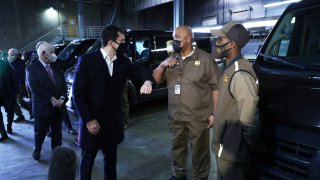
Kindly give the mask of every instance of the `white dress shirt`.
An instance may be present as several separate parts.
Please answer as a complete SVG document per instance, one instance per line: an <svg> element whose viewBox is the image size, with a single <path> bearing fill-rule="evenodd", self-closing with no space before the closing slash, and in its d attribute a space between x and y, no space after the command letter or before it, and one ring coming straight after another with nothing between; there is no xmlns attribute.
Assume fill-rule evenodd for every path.
<svg viewBox="0 0 320 180"><path fill-rule="evenodd" d="M111 60L111 57L107 54L109 53L105 52L102 48L100 48L101 54L102 52L103 57L105 60L107 64L110 76L112 76L113 72L113 63L117 58L116 54Z"/></svg>

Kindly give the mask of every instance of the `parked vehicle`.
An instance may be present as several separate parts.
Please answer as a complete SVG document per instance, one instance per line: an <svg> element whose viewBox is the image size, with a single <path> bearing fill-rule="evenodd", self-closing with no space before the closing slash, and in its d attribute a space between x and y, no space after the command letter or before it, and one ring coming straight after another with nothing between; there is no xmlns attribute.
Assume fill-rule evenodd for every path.
<svg viewBox="0 0 320 180"><path fill-rule="evenodd" d="M258 54L254 67L260 83L259 90L260 101L259 106L261 112L262 128L262 139L267 148L267 152L261 156L261 179L306 179L313 180L320 179L320 89L320 1L316 0L306 0L290 5L284 12L262 46Z"/></svg>
<svg viewBox="0 0 320 180"><path fill-rule="evenodd" d="M126 53L133 63L145 68L151 72L168 56L167 49L167 41L172 39L172 32L168 31L141 30L128 30L126 36L127 49ZM128 79L128 94L130 105L134 105L139 103L163 98L167 98L167 88L165 83L158 85L155 83L153 83L153 90L151 94L140 94L140 88L143 82L137 79ZM68 87L69 101L67 102L67 106L70 111L74 112L75 110L72 97L72 85L74 77L74 73L76 66L75 64L74 66L66 71L65 75ZM210 51L211 50L210 45L209 33L204 33L200 34L195 34L195 39L201 39L201 44L203 48ZM87 53L90 53L99 50L101 47L101 43L98 39L89 49ZM207 37L207 41L203 40ZM206 46L203 44L207 44Z"/></svg>
<svg viewBox="0 0 320 180"><path fill-rule="evenodd" d="M54 44L53 47L54 45L55 54L57 54L57 55L68 45L66 44Z"/></svg>
<svg viewBox="0 0 320 180"><path fill-rule="evenodd" d="M87 38L89 39L83 39L75 40L71 42L64 48L63 48L61 52L59 52L57 62L55 63L59 64L60 67L61 65L62 70L65 71L69 68L73 66L77 62L77 58L87 52L87 51L97 39L93 39Z"/></svg>

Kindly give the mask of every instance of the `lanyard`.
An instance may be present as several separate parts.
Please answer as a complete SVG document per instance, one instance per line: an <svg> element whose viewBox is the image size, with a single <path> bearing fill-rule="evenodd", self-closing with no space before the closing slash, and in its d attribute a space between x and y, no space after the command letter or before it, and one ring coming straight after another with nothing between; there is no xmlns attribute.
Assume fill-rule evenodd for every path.
<svg viewBox="0 0 320 180"><path fill-rule="evenodd" d="M180 82L180 78L182 77L183 70L186 65L187 67L187 64L192 60L187 60L187 62L182 66L184 67L181 67L183 63L183 61L184 61L187 59L183 60L182 59L178 54L176 58L177 59L179 59L179 72L177 82L177 84L181 84L178 82Z"/></svg>

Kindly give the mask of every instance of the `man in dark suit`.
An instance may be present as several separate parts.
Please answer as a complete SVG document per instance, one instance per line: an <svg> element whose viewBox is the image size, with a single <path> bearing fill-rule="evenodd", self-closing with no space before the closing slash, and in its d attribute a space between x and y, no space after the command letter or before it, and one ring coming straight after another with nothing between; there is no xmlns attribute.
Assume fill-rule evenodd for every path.
<svg viewBox="0 0 320 180"><path fill-rule="evenodd" d="M14 121L14 122L18 122L25 119L25 118L21 110L20 106L29 111L30 117L32 117L31 113L31 109L29 105L25 102L23 98L26 96L25 77L25 70L26 66L24 61L19 57L19 53L17 49L11 48L8 52L8 59L10 64L14 71L14 75L18 85L18 94L16 98L15 108L15 112L18 117Z"/></svg>
<svg viewBox="0 0 320 180"><path fill-rule="evenodd" d="M27 67L26 76L27 74L27 84L31 90L32 108L32 112L35 118L34 122L35 140L35 146L33 152L33 157L36 161L40 159L40 154L42 145L48 131L49 126L52 132L51 142L51 146L52 150L56 147L61 145L62 134L61 129L62 124L61 115L61 110L65 104L67 100L67 88L64 76L62 70L56 67L51 63L56 61L57 58L54 52L54 47L48 43L44 42L38 47L37 52L39 56L39 60L36 61L28 66Z"/></svg>
<svg viewBox="0 0 320 180"><path fill-rule="evenodd" d="M80 165L80 179L83 180L91 179L91 173L95 158L97 153L101 148L104 155L104 164L105 180L116 180L117 145L121 143L124 139L124 126L122 110L122 105L123 91L127 77L134 77L139 78L144 81L139 93L148 94L152 92L152 86L151 82L152 78L148 71L135 65L133 65L127 57L123 55L125 48L125 37L122 31L117 26L109 25L102 30L101 35L102 48L99 51L82 56L79 59L75 75L73 87L73 97L78 112L80 116L79 129L79 143L82 150L82 157Z"/></svg>
<svg viewBox="0 0 320 180"><path fill-rule="evenodd" d="M1 134L0 142L3 141L8 138L8 137L7 133L8 132L8 133L12 134L12 124L14 116L14 114L15 96L18 94L18 90L16 82L14 78L14 74L13 70L7 61L1 60L0 61L0 108L1 108L2 105L4 107L7 114L7 128L7 132L6 131L4 126L3 117L0 109L0 132Z"/></svg>

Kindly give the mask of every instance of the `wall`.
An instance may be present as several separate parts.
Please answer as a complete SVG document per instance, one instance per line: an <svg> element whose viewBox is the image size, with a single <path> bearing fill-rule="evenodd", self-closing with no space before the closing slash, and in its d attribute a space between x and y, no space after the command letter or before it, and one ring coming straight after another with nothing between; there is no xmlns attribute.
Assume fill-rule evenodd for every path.
<svg viewBox="0 0 320 180"><path fill-rule="evenodd" d="M202 27L202 20L208 18L217 17L217 24L224 24L229 21L245 21L253 19L260 19L272 17L276 17L280 15L288 5L283 5L275 7L269 8L265 8L264 5L269 3L278 2L281 0L196 0L185 0L185 7L184 14L185 24L194 27ZM171 7L173 3L172 1L163 4L170 4L169 9L163 9L163 12L159 11L159 6L154 6L155 2L165 1L163 0L149 0L149 5L146 1L148 0L134 0L135 4L135 9L139 10L137 23L138 27L146 28L153 27L152 24L159 28L168 29L168 25L169 17L169 13L173 14ZM162 24L156 24L153 22L158 22ZM171 28L172 24L169 24L170 28ZM250 12L250 6L252 9Z"/></svg>
<svg viewBox="0 0 320 180"><path fill-rule="evenodd" d="M173 2L168 2L170 3L166 3L149 8L146 9L141 11L138 11L137 24L137 28L140 29L144 29L163 30L172 30L173 22Z"/></svg>
<svg viewBox="0 0 320 180"><path fill-rule="evenodd" d="M77 1L63 0L58 1L58 0L53 1L49 0L0 0L0 13L1 17L0 22L1 26L0 31L0 50L7 50L13 47L19 49L27 45L55 28L59 25L58 17L51 20L44 19L43 14L46 9L50 7L59 10L59 14L60 24L66 24L68 15L78 17L77 6ZM102 3L84 3L84 25L89 26L94 25L98 26L103 25L105 18L111 7L110 4ZM118 10L118 12L114 24L121 26L121 15L122 5Z"/></svg>
<svg viewBox="0 0 320 180"><path fill-rule="evenodd" d="M6 50L12 47L20 49L58 26L59 24L58 18L51 21L42 19L44 11L51 6L59 11L60 24L67 23L67 16L73 16L77 17L77 0L0 0L0 13L1 17L0 22L1 26L0 31L0 49ZM219 24L223 24L231 20L235 20L239 21L246 20L250 18L249 12L233 13L231 17L227 10L238 11L245 10L252 6L251 19L275 16L279 16L288 5L284 5L272 8L263 8L266 3L276 2L276 0L189 0L185 0L185 24L194 27L198 27L202 25L202 20L206 18L216 16ZM125 29L151 29L172 30L173 22L173 0L122 0L113 24ZM107 15L111 8L110 1L91 1L92 3L88 0L84 4L84 26L99 26L103 24Z"/></svg>
<svg viewBox="0 0 320 180"><path fill-rule="evenodd" d="M164 4L168 2L172 2L174 0L134 0L136 4L135 9L135 11L138 11L153 7L159 5ZM133 1L131 0L127 0L127 2L129 1Z"/></svg>
<svg viewBox="0 0 320 180"><path fill-rule="evenodd" d="M284 10L288 5L283 5L275 7L269 8L265 8L264 5L269 3L278 2L274 0L204 0L194 1L186 0L185 5L185 19L186 23L193 27L200 27L202 24L202 20L206 18L215 17L217 18L217 24L223 24L229 21L245 21L255 19L267 18L280 16Z"/></svg>

